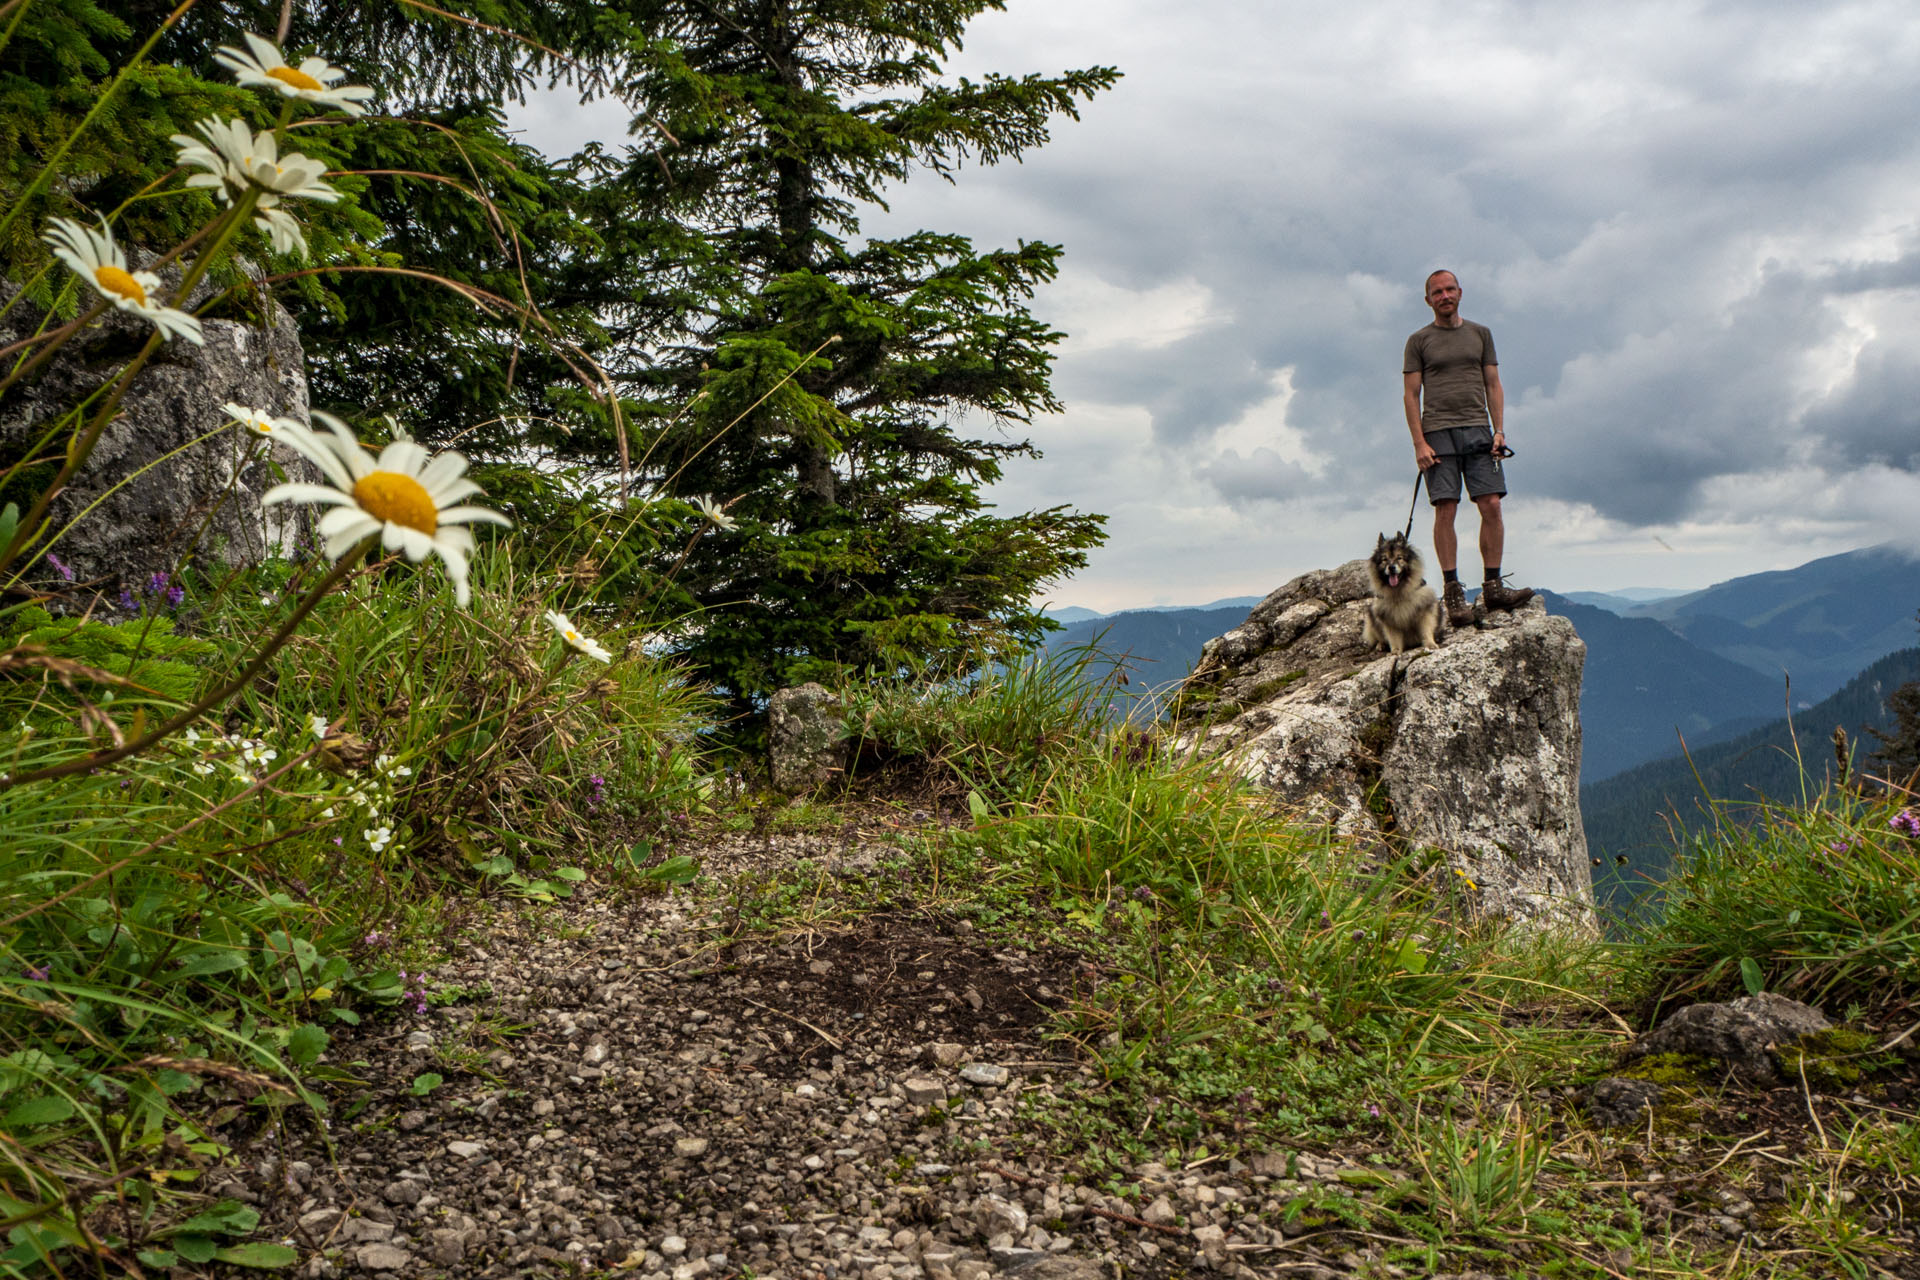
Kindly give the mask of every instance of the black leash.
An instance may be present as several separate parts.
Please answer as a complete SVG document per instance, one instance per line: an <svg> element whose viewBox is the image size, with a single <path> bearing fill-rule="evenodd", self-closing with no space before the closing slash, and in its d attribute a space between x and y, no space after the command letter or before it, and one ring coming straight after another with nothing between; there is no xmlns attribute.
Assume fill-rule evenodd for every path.
<svg viewBox="0 0 1920 1280"><path fill-rule="evenodd" d="M1414 483L1412 498L1403 538L1410 540L1410 536L1424 472L1417 470ZM1504 460L1514 456L1514 451L1509 447L1503 445L1497 449L1491 451L1497 459Z"/></svg>

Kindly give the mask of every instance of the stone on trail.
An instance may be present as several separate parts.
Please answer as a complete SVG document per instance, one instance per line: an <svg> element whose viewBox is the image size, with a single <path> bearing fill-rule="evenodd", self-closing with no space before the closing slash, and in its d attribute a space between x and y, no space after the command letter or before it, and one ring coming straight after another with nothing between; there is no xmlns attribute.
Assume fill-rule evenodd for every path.
<svg viewBox="0 0 1920 1280"><path fill-rule="evenodd" d="M405 1250L387 1243L370 1243L362 1246L354 1252L355 1261L363 1269L371 1271L394 1271L407 1269L413 1265L412 1255Z"/></svg>
<svg viewBox="0 0 1920 1280"><path fill-rule="evenodd" d="M1756 1083L1771 1084L1779 1080L1774 1050L1792 1046L1804 1036L1828 1030L1832 1025L1818 1009L1771 992L1742 997L1725 1004L1700 1003L1679 1010L1652 1032L1629 1045L1622 1055L1625 1061L1666 1053L1702 1055L1726 1061L1736 1073Z"/></svg>
<svg viewBox="0 0 1920 1280"><path fill-rule="evenodd" d="M840 699L817 683L810 683L777 691L769 701L769 730L771 777L773 788L788 795L813 791L844 776L848 746Z"/></svg>
<svg viewBox="0 0 1920 1280"><path fill-rule="evenodd" d="M1371 593L1363 560L1298 576L1266 598L1240 626L1211 641L1172 701L1175 750L1223 756L1245 777L1354 836L1444 850L1453 886L1483 915L1592 933L1595 928L1590 868L1578 801L1581 738L1578 712L1585 648L1568 619L1548 615L1539 598L1509 613L1491 613L1480 627L1451 630L1437 648L1394 655L1366 651L1360 637Z"/></svg>
<svg viewBox="0 0 1920 1280"><path fill-rule="evenodd" d="M1588 1094L1588 1111L1595 1123L1607 1127L1619 1127L1643 1124L1650 1109L1658 1105L1662 1092L1661 1086L1654 1082L1620 1077L1608 1077L1594 1084Z"/></svg>
<svg viewBox="0 0 1920 1280"><path fill-rule="evenodd" d="M968 1083L983 1087L996 1087L1006 1084L1010 1074L1007 1068L997 1065L982 1063L970 1063L963 1067L959 1073L962 1079Z"/></svg>

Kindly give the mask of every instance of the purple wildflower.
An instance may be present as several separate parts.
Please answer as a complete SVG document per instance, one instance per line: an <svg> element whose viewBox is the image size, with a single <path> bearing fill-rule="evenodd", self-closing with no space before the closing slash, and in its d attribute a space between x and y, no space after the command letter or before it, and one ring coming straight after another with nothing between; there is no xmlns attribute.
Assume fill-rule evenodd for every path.
<svg viewBox="0 0 1920 1280"><path fill-rule="evenodd" d="M1830 843L1827 847L1830 851L1837 854L1847 852L1852 848L1853 842L1844 839L1836 841Z"/></svg>
<svg viewBox="0 0 1920 1280"><path fill-rule="evenodd" d="M147 586L149 594L163 594L168 587L170 575L163 571L157 571L150 575Z"/></svg>
<svg viewBox="0 0 1920 1280"><path fill-rule="evenodd" d="M51 969L50 963L36 968L27 969L25 976L27 980L36 982L45 981L49 978Z"/></svg>
<svg viewBox="0 0 1920 1280"><path fill-rule="evenodd" d="M74 580L74 573L72 568L49 551L44 557L47 563L60 575L63 580L70 582Z"/></svg>
<svg viewBox="0 0 1920 1280"><path fill-rule="evenodd" d="M184 588L176 585L168 589L165 594L166 599L170 607L177 609L183 601L186 593Z"/></svg>
<svg viewBox="0 0 1920 1280"><path fill-rule="evenodd" d="M1893 830L1910 837L1920 837L1920 816L1916 816L1911 808L1904 808L1890 820L1889 825Z"/></svg>
<svg viewBox="0 0 1920 1280"><path fill-rule="evenodd" d="M1370 1102L1367 1109L1369 1114L1372 1118L1377 1119L1381 1116L1381 1111L1378 1105Z"/></svg>
<svg viewBox="0 0 1920 1280"><path fill-rule="evenodd" d="M125 610L131 612L138 612L138 606L130 590L124 588L119 595L119 604Z"/></svg>

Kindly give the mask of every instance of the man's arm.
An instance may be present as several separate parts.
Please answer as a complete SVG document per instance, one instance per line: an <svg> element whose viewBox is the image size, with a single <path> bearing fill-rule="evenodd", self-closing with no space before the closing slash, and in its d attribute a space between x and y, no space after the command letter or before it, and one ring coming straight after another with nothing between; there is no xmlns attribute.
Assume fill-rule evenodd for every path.
<svg viewBox="0 0 1920 1280"><path fill-rule="evenodd" d="M1421 371L1403 373L1403 407L1413 443L1417 468L1423 472L1434 464L1436 456L1431 448L1427 445L1421 423L1421 401L1423 378Z"/></svg>
<svg viewBox="0 0 1920 1280"><path fill-rule="evenodd" d="M1504 446L1504 392L1497 364L1482 365L1492 429L1494 436L1494 448L1496 452Z"/></svg>

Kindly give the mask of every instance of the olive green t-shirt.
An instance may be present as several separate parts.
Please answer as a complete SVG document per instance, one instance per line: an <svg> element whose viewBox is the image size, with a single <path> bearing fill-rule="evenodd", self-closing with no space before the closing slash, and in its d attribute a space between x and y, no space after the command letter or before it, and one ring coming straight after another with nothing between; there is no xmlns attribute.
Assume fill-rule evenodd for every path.
<svg viewBox="0 0 1920 1280"><path fill-rule="evenodd" d="M1458 327L1443 328L1430 324L1408 337L1403 358L1403 374L1419 372L1422 376L1421 426L1423 433L1466 426L1486 426L1490 422L1483 366L1498 364L1491 332L1485 326L1465 320Z"/></svg>

